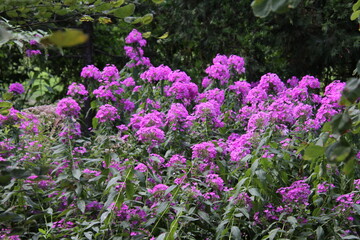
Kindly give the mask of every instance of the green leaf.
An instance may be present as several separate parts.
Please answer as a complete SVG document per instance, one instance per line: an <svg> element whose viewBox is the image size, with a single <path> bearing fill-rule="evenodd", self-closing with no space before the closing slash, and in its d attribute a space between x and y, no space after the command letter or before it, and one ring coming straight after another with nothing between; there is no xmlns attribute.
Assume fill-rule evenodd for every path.
<svg viewBox="0 0 360 240"><path fill-rule="evenodd" d="M38 231L43 234L45 235L46 234L46 230L39 228Z"/></svg>
<svg viewBox="0 0 360 240"><path fill-rule="evenodd" d="M315 145L311 144L313 145L310 145L306 148L303 156L304 160L315 160L320 157L324 155L325 149L326 148L319 146Z"/></svg>
<svg viewBox="0 0 360 240"><path fill-rule="evenodd" d="M357 20L355 19L359 18L360 14L360 10L358 10L352 13L350 18L351 20L352 21Z"/></svg>
<svg viewBox="0 0 360 240"><path fill-rule="evenodd" d="M118 0L110 3L115 7L119 7L124 4L125 0Z"/></svg>
<svg viewBox="0 0 360 240"><path fill-rule="evenodd" d="M198 213L199 217L209 224L210 224L210 218L208 214L206 212L199 210Z"/></svg>
<svg viewBox="0 0 360 240"><path fill-rule="evenodd" d="M175 235L178 228L178 222L179 218L177 218L171 223L170 228L170 230L165 239L168 240L173 240L175 239Z"/></svg>
<svg viewBox="0 0 360 240"><path fill-rule="evenodd" d="M333 133L338 134L343 134L352 127L352 122L350 116L345 112L342 113L337 115L333 117L331 123L333 127Z"/></svg>
<svg viewBox="0 0 360 240"><path fill-rule="evenodd" d="M162 36L158 37L158 39L165 39L169 36L169 32L165 32Z"/></svg>
<svg viewBox="0 0 360 240"><path fill-rule="evenodd" d="M280 13L284 12L288 10L288 0L272 0L271 3L272 1L271 7L272 11L279 13Z"/></svg>
<svg viewBox="0 0 360 240"><path fill-rule="evenodd" d="M164 0L151 0L156 4L160 4L164 2Z"/></svg>
<svg viewBox="0 0 360 240"><path fill-rule="evenodd" d="M343 173L344 171L345 175L350 176L354 173L355 167L355 161L354 159L350 159L350 160L346 162L343 168Z"/></svg>
<svg viewBox="0 0 360 240"><path fill-rule="evenodd" d="M241 233L239 227L235 226L232 226L231 229L231 233L234 238L234 239L239 240L241 240Z"/></svg>
<svg viewBox="0 0 360 240"><path fill-rule="evenodd" d="M97 128L98 124L98 118L94 117L92 120L92 128L95 129Z"/></svg>
<svg viewBox="0 0 360 240"><path fill-rule="evenodd" d="M0 108L5 109L9 109L14 105L10 102L9 102L3 101L5 102L0 102Z"/></svg>
<svg viewBox="0 0 360 240"><path fill-rule="evenodd" d="M153 19L153 14L147 14L145 15L141 18L142 22L142 23L146 25L151 23Z"/></svg>
<svg viewBox="0 0 360 240"><path fill-rule="evenodd" d="M339 142L336 142L332 144L326 149L325 154L328 160L331 161L344 161L351 156L352 150L351 146L349 144L346 140L342 138Z"/></svg>
<svg viewBox="0 0 360 240"><path fill-rule="evenodd" d="M360 7L360 0L359 0L353 5L352 10L354 11L358 10Z"/></svg>
<svg viewBox="0 0 360 240"><path fill-rule="evenodd" d="M75 29L66 29L63 31L57 31L48 36L41 39L40 42L41 43L46 46L51 45L53 45L59 47L71 47L80 44L85 43L88 39L88 35L83 33L81 30Z"/></svg>
<svg viewBox="0 0 360 240"><path fill-rule="evenodd" d="M9 175L0 175L0 184L1 186L5 186L9 184L11 181L11 176Z"/></svg>
<svg viewBox="0 0 360 240"><path fill-rule="evenodd" d="M8 101L12 99L14 95L12 94L14 93L8 92L7 92L2 95L2 99L5 101ZM1 47L1 42L0 45Z"/></svg>
<svg viewBox="0 0 360 240"><path fill-rule="evenodd" d="M151 36L151 32L144 32L146 33L142 33L142 37L147 38L149 38Z"/></svg>
<svg viewBox="0 0 360 240"><path fill-rule="evenodd" d="M255 16L263 18L267 16L271 11L271 1L267 0L254 0L251 4L251 6L253 10Z"/></svg>
<svg viewBox="0 0 360 240"><path fill-rule="evenodd" d="M316 236L317 240L321 240L324 239L324 231L322 227L323 226L319 226L316 230Z"/></svg>
<svg viewBox="0 0 360 240"><path fill-rule="evenodd" d="M0 26L0 47L4 44L8 42L12 37L11 34L12 36L11 32L10 32L4 28L5 27Z"/></svg>
<svg viewBox="0 0 360 240"><path fill-rule="evenodd" d="M126 180L126 194L127 198L131 200L131 198L132 200L135 192L135 190L134 183L130 182L132 181Z"/></svg>
<svg viewBox="0 0 360 240"><path fill-rule="evenodd" d="M133 4L128 4L128 5L121 7L110 12L111 13L116 17L120 18L124 18L130 16L134 13L135 7L135 5Z"/></svg>
<svg viewBox="0 0 360 240"><path fill-rule="evenodd" d="M78 200L77 205L79 209L82 213L85 213L85 201L83 200Z"/></svg>
<svg viewBox="0 0 360 240"><path fill-rule="evenodd" d="M347 82L345 87L343 91L342 97L340 103L345 105L348 106L352 103L354 103L360 96L360 79L354 78Z"/></svg>
<svg viewBox="0 0 360 240"><path fill-rule="evenodd" d="M77 168L72 170L72 174L75 179L80 180L81 174L81 170Z"/></svg>

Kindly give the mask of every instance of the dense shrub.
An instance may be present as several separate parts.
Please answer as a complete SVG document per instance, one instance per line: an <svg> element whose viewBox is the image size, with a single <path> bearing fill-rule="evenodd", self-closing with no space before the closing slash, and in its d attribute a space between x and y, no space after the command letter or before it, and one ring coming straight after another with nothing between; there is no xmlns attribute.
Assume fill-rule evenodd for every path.
<svg viewBox="0 0 360 240"><path fill-rule="evenodd" d="M210 66L204 71L204 78L194 81L185 72L162 65L154 67L144 51L145 41L137 30L133 30L126 39L126 54L132 60L120 70L114 65L108 65L101 71L94 65L84 67L80 75L88 84L88 90L80 82L69 85L68 97L62 99L47 113L34 115L35 110L19 111L11 107L10 98L16 104L20 86L12 87L0 105L5 116L1 116L0 187L2 197L0 208L1 238L14 239L273 239L359 239L359 224L360 188L358 143L359 117L358 105L349 103L347 107L339 104L345 84L337 80L324 87L317 78L308 75L300 78L293 77L284 82L274 73L264 74L258 82L248 84L243 77L246 65L243 58L235 55L217 55ZM96 112L90 136L86 137L81 134L80 125L85 116L80 111L87 98L92 98L91 109ZM347 118L331 125L329 121L334 117L346 113ZM54 129L43 123L46 118L54 120ZM339 127L345 121L348 127ZM193 82L202 82L201 87Z"/></svg>

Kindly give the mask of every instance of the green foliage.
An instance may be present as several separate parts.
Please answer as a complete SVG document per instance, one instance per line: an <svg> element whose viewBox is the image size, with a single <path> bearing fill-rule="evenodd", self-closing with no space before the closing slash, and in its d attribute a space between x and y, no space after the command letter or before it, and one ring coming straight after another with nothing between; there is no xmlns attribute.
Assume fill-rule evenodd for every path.
<svg viewBox="0 0 360 240"><path fill-rule="evenodd" d="M250 81L254 81L267 72L275 72L284 79L294 76L303 76L310 73L322 79L326 84L335 79L347 79L351 77L358 61L360 38L357 30L359 24L349 22L350 13L352 4L333 0L324 2L311 0L297 1L258 1L279 7L280 3L289 4L294 8L282 14L272 14L265 18L256 18L250 5L253 1L209 1L175 0L165 2L161 5L144 5L137 10L144 13L150 9L154 15L154 24L144 27L144 32L149 31L155 36L159 36L165 32L169 32L169 37L164 40L148 38L152 45L157 44L157 50L149 49L148 53L154 60L154 65L167 64L173 69L191 69L189 73L191 77L205 76L203 72L196 72L196 69L204 69L216 54L236 54L245 57L247 65L246 78Z"/></svg>

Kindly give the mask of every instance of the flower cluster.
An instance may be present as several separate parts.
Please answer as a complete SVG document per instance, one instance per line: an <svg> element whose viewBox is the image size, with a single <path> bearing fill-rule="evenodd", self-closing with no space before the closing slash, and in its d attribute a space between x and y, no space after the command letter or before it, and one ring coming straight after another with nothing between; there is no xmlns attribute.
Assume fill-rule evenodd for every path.
<svg viewBox="0 0 360 240"><path fill-rule="evenodd" d="M120 118L120 117L117 112L117 109L113 106L109 104L101 105L95 117L96 118L100 121L98 122L104 122L113 121Z"/></svg>

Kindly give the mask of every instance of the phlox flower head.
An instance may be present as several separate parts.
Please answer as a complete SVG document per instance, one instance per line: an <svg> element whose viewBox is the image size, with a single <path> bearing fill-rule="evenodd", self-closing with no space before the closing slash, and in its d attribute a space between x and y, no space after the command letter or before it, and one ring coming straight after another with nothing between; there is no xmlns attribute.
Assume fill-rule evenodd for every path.
<svg viewBox="0 0 360 240"><path fill-rule="evenodd" d="M360 179L355 179L354 182L355 189L360 190Z"/></svg>
<svg viewBox="0 0 360 240"><path fill-rule="evenodd" d="M208 100L206 101L214 100L220 104L221 106L224 102L225 98L225 91L217 88L215 88L213 89L207 90L206 92L202 93L197 96L197 101L199 102L204 99Z"/></svg>
<svg viewBox="0 0 360 240"><path fill-rule="evenodd" d="M243 158L249 154L250 154L250 150L252 145L251 141L254 136L254 133L250 132L247 133L242 135L235 134L231 134L228 138L227 141L227 147L226 151L230 153L230 160L234 162L240 162Z"/></svg>
<svg viewBox="0 0 360 240"><path fill-rule="evenodd" d="M302 88L311 88L313 89L320 88L320 83L318 79L312 76L307 75L303 77L298 84L299 87Z"/></svg>
<svg viewBox="0 0 360 240"><path fill-rule="evenodd" d="M166 123L170 125L173 131L174 130L178 130L176 129L183 130L189 128L192 124L190 120L188 119L189 115L187 110L183 104L179 103L173 103L170 107L170 108L166 116Z"/></svg>
<svg viewBox="0 0 360 240"><path fill-rule="evenodd" d="M108 81L112 81L116 80L120 78L118 69L114 65L110 65L108 64L103 70L101 73L101 79L107 82Z"/></svg>
<svg viewBox="0 0 360 240"><path fill-rule="evenodd" d="M309 205L308 200L309 196L311 193L310 189L310 185L304 182L306 181L302 180L293 182L290 187L285 187L279 188L276 192L282 195L282 201L289 204L300 204Z"/></svg>
<svg viewBox="0 0 360 240"><path fill-rule="evenodd" d="M120 104L125 111L129 111L130 112L134 110L135 108L135 103L128 99L121 99L120 102Z"/></svg>
<svg viewBox="0 0 360 240"><path fill-rule="evenodd" d="M168 80L171 82L179 82L188 83L192 80L191 79L185 72L178 70L176 70L172 72L168 75Z"/></svg>
<svg viewBox="0 0 360 240"><path fill-rule="evenodd" d="M39 50L35 50L27 49L25 52L25 53L27 57L31 57L36 55L40 55L41 53L41 51Z"/></svg>
<svg viewBox="0 0 360 240"><path fill-rule="evenodd" d="M206 183L213 185L218 189L220 190L220 191L224 189L224 182L222 178L217 174L208 174L206 177Z"/></svg>
<svg viewBox="0 0 360 240"><path fill-rule="evenodd" d="M107 104L100 106L100 107L95 117L95 118L99 119L99 122L104 122L113 121L120 118L120 117L118 114L117 109L113 106L109 104Z"/></svg>
<svg viewBox="0 0 360 240"><path fill-rule="evenodd" d="M25 92L23 85L20 83L13 83L9 85L8 93L9 92L10 92L17 95L22 94Z"/></svg>
<svg viewBox="0 0 360 240"><path fill-rule="evenodd" d="M186 83L182 82L176 82L174 83L173 83L168 92L171 95L175 96L176 99L193 100L198 94L198 88L196 84L191 82Z"/></svg>
<svg viewBox="0 0 360 240"><path fill-rule="evenodd" d="M325 87L324 97L321 102L323 104L332 104L337 107L339 107L339 105L337 104L341 98L342 92L347 84L338 80L335 80L337 81L334 81Z"/></svg>
<svg viewBox="0 0 360 240"><path fill-rule="evenodd" d="M214 143L210 142L201 142L203 143L196 144L190 148L192 148L192 159L199 158L199 159L208 160L216 158L217 152Z"/></svg>
<svg viewBox="0 0 360 240"><path fill-rule="evenodd" d="M159 184L155 185L152 189L148 189L148 192L152 194L160 194L164 192L168 189L168 186L163 184Z"/></svg>
<svg viewBox="0 0 360 240"><path fill-rule="evenodd" d="M136 86L134 85L136 84L134 79L131 77L129 77L127 78L121 82L122 84L128 87L132 86Z"/></svg>
<svg viewBox="0 0 360 240"><path fill-rule="evenodd" d="M207 88L213 81L211 78L205 77L202 79L202 86L203 88Z"/></svg>
<svg viewBox="0 0 360 240"><path fill-rule="evenodd" d="M267 73L261 77L259 84L256 88L260 88L268 92L272 90L276 93L279 93L285 90L286 88L286 86L285 85L277 75L272 73Z"/></svg>
<svg viewBox="0 0 360 240"><path fill-rule="evenodd" d="M93 65L89 65L84 67L83 68L80 75L82 76L80 77L87 78L92 78L96 80L97 80L101 78L101 73L99 69Z"/></svg>
<svg viewBox="0 0 360 240"><path fill-rule="evenodd" d="M327 193L329 189L333 188L336 186L330 183L324 182L317 185L317 192L318 194L323 193Z"/></svg>
<svg viewBox="0 0 360 240"><path fill-rule="evenodd" d="M165 114L161 112L154 110L150 113L146 114L143 116L136 114L134 114L130 120L130 124L135 128L139 128L150 127L154 126L158 128L160 128L164 126L165 124L164 122Z"/></svg>
<svg viewBox="0 0 360 240"><path fill-rule="evenodd" d="M299 81L299 79L295 76L291 77L291 78L287 80L287 84L288 83L290 87L294 87L298 85Z"/></svg>
<svg viewBox="0 0 360 240"><path fill-rule="evenodd" d="M233 83L235 84L229 86L228 88L236 93L237 95L242 97L243 100L247 95L250 90L251 90L251 84L245 81L237 81Z"/></svg>
<svg viewBox="0 0 360 240"><path fill-rule="evenodd" d="M147 42L145 41L147 40L143 39L142 35L137 29L133 29L125 39L125 42L128 44L137 43L141 46L145 46Z"/></svg>
<svg viewBox="0 0 360 240"><path fill-rule="evenodd" d="M141 172L146 172L147 170L147 166L145 164L141 163L140 163L133 169L138 171Z"/></svg>
<svg viewBox="0 0 360 240"><path fill-rule="evenodd" d="M231 55L228 59L228 65L231 67L239 74L245 73L245 62L243 58L239 56L235 55Z"/></svg>
<svg viewBox="0 0 360 240"><path fill-rule="evenodd" d="M202 120L206 120L206 118L210 118L210 119L218 117L220 114L221 116L220 105L215 101L213 100L209 100L211 101L203 102L198 104L194 107L195 111L194 113L195 117L199 118Z"/></svg>
<svg viewBox="0 0 360 240"><path fill-rule="evenodd" d="M79 114L81 109L79 105L75 100L70 97L66 98L64 98L59 101L57 105L56 112L59 116L68 117L77 117Z"/></svg>
<svg viewBox="0 0 360 240"><path fill-rule="evenodd" d="M172 167L180 165L181 166L186 166L186 158L184 156L177 154L173 155L170 159L169 162L165 164L165 167Z"/></svg>
<svg viewBox="0 0 360 240"><path fill-rule="evenodd" d="M84 85L79 83L73 82L68 88L67 96L68 95L73 96L80 95L84 96L88 95L88 91L86 89Z"/></svg>
<svg viewBox="0 0 360 240"><path fill-rule="evenodd" d="M150 127L144 127L139 129L136 133L136 135L141 142L148 143L157 144L164 141L165 137L165 133L160 129L154 126Z"/></svg>
<svg viewBox="0 0 360 240"><path fill-rule="evenodd" d="M358 194L354 192L352 192L347 194L341 195L340 196L336 198L336 202L340 203L334 208L342 212L346 212L344 211L351 210L354 206L354 204L360 204L360 202Z"/></svg>
<svg viewBox="0 0 360 240"><path fill-rule="evenodd" d="M260 103L268 99L268 96L265 90L259 87L254 87L256 88L252 88L248 93L244 101L247 103L256 104Z"/></svg>
<svg viewBox="0 0 360 240"><path fill-rule="evenodd" d="M268 113L264 112L259 112L257 113L252 115L249 120L248 122L247 129L249 131L254 131L257 129L259 129L260 130L265 128L269 125L270 121L270 117Z"/></svg>
<svg viewBox="0 0 360 240"><path fill-rule="evenodd" d="M32 45L36 45L39 43L35 40L33 39L29 41L29 44Z"/></svg>
<svg viewBox="0 0 360 240"><path fill-rule="evenodd" d="M150 67L147 71L143 72L140 76L141 79L146 80L151 83L155 83L162 80L168 80L168 78L169 74L173 71L167 66L161 65L157 67Z"/></svg>
<svg viewBox="0 0 360 240"><path fill-rule="evenodd" d="M220 85L224 85L227 83L230 78L230 72L227 66L219 63L215 63L215 64L208 67L205 71L211 78L215 79L220 81Z"/></svg>
<svg viewBox="0 0 360 240"><path fill-rule="evenodd" d="M213 58L213 64L217 64L228 65L228 57L225 55L217 54L215 58Z"/></svg>
<svg viewBox="0 0 360 240"><path fill-rule="evenodd" d="M238 196L233 196L229 198L229 201L233 201L233 203L237 205L244 206L248 209L250 210L252 207L252 200L249 195L245 192L242 192L237 195Z"/></svg>

